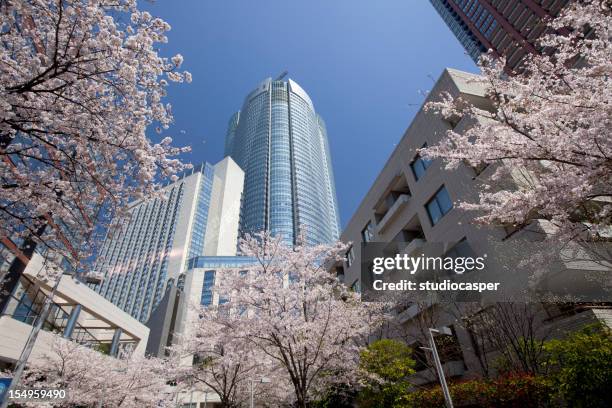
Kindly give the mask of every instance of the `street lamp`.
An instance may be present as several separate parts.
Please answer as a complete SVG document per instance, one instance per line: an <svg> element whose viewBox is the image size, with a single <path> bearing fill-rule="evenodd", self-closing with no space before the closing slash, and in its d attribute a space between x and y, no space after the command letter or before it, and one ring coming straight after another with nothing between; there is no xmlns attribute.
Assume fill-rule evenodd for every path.
<svg viewBox="0 0 612 408"><path fill-rule="evenodd" d="M423 349L431 351L434 359L434 361L445 400L447 408L453 408L453 405L451 397L444 374L442 365L438 354L437 349L435 342L433 333L445 335L452 335L452 331L447 327L443 327L439 329L431 328L428 329L430 347L420 347Z"/></svg>
<svg viewBox="0 0 612 408"><path fill-rule="evenodd" d="M250 408L254 408L254 386L255 380L251 378L250 381ZM257 382L260 383L270 383L270 379L266 378L267 377L263 377Z"/></svg>

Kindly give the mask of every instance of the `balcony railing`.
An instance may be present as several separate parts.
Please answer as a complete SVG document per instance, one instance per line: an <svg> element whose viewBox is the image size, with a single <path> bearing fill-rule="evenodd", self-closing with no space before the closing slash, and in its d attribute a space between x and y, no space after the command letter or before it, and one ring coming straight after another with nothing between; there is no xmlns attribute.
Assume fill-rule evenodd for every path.
<svg viewBox="0 0 612 408"><path fill-rule="evenodd" d="M410 194L402 194L398 196L398 197L382 218L378 223L376 227L378 234L382 233L388 226L390 221L395 218L399 212L408 202L410 198Z"/></svg>

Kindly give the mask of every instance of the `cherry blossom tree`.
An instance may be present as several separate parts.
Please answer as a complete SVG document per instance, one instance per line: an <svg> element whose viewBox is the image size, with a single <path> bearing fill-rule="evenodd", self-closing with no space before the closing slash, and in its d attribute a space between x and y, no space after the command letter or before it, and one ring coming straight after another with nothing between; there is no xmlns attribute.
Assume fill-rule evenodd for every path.
<svg viewBox="0 0 612 408"><path fill-rule="evenodd" d="M236 326L242 323L240 319L232 318L229 314L219 317L219 307L204 307L198 306L183 335L178 337L177 344L169 348L176 362L177 368L175 374L177 382L186 387L198 390L211 390L219 396L221 408L230 408L248 405L252 384L255 398L259 400L264 399L268 402L277 395L271 389L274 380L274 387L278 388L279 379L269 357L256 348L246 339L234 335L238 330ZM265 384L258 383L256 387L251 382L260 381L262 377L271 381Z"/></svg>
<svg viewBox="0 0 612 408"><path fill-rule="evenodd" d="M475 167L492 164L484 191L480 193L479 202L460 203L463 209L480 211L476 222L508 226L524 226L534 219L545 219L554 235L590 241L602 240L609 236L609 229L612 219L612 137L612 89L610 78L612 73L611 18L609 2L588 1L570 3L556 20L550 22L553 32L542 39L543 53L529 56L521 67L520 72L504 73L504 61L486 57L481 60L482 78L476 81L484 85L492 103L491 109L479 108L462 99L445 95L442 101L428 104L427 108L448 117L476 120L476 124L463 132L450 130L447 138L437 145L423 150L424 155L445 159L450 170L465 161ZM504 180L514 179L511 188Z"/></svg>
<svg viewBox="0 0 612 408"><path fill-rule="evenodd" d="M95 234L104 230L96 226L96 221L108 224L110 219L120 220L127 202L157 192L157 177L171 177L185 166L173 157L186 149L171 146L172 139L165 135L158 144L147 138L147 128L154 126L160 134L172 123L171 106L163 102L169 82L191 82L191 74L179 70L183 60L182 55L166 58L158 56L157 45L167 41L166 33L171 27L165 22L137 9L136 0L0 0L0 238L18 243L24 240L64 257L76 266L88 254Z"/></svg>
<svg viewBox="0 0 612 408"><path fill-rule="evenodd" d="M375 305L361 303L358 294L351 291L327 271L328 263L341 259L346 249L345 244L307 246L299 244L294 247L284 244L281 237L274 237L266 232L247 237L240 243L241 253L254 259L254 263L239 270L220 270L217 289L219 296L228 301L212 309L215 322L228 329L232 337L247 342L248 346L266 356L271 362L270 375L275 386L282 390L286 383L290 384L290 394L286 396L288 402L303 408L318 395L323 395L326 389L341 384L354 385L358 366L359 351L370 331L368 320L372 316L367 310ZM277 365L281 370L272 370Z"/></svg>
<svg viewBox="0 0 612 408"><path fill-rule="evenodd" d="M125 353L117 358L112 357L74 342L59 338L52 344L51 351L41 358L31 361L24 377L23 384L30 387L63 389L67 389L67 399L57 406L75 406L96 407L101 402L103 407L141 408L146 406L165 407L174 407L173 390L166 383L171 371L164 360ZM40 407L40 402L31 405Z"/></svg>

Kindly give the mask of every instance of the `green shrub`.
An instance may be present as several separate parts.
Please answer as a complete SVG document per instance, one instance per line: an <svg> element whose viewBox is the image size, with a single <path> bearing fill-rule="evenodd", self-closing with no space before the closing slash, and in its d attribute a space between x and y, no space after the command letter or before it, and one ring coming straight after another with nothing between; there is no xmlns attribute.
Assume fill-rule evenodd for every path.
<svg viewBox="0 0 612 408"><path fill-rule="evenodd" d="M383 339L372 343L360 354L360 368L366 375L366 385L359 394L358 399L359 406L365 408L384 408L394 406L397 399L408 392L410 385L407 380L414 372L415 362L412 358L412 349L402 342L389 339Z"/></svg>
<svg viewBox="0 0 612 408"><path fill-rule="evenodd" d="M546 341L538 355L538 369L531 373L517 373L507 372L495 379L478 379L450 384L450 391L455 408L548 408L556 407L579 408L612 408L612 334L609 328L597 324L574 333L563 339ZM359 406L367 408L389 407L396 408L445 408L445 403L440 386L416 392L407 379L414 372L414 362L411 357L411 349L402 343L391 340L381 340L372 344L361 354L361 369L383 381L371 381L358 395ZM547 374L537 376L533 373Z"/></svg>
<svg viewBox="0 0 612 408"><path fill-rule="evenodd" d="M412 358L412 349L404 343L399 341L388 339L383 339L372 342L360 355L360 368L365 371L374 374L383 380L389 382L396 382L404 380L414 373L415 362Z"/></svg>
<svg viewBox="0 0 612 408"><path fill-rule="evenodd" d="M513 375L492 380L474 380L451 384L449 388L455 407L486 408L541 408L551 406L549 396L551 392L550 382L543 378L529 375ZM408 408L444 408L445 404L443 394L440 387L436 387L429 390L419 391L403 395L398 402L397 407Z"/></svg>
<svg viewBox="0 0 612 408"><path fill-rule="evenodd" d="M548 341L545 345L545 350L548 354L547 364L550 371L549 377L553 386L555 395L566 402L569 407L578 408L589 408L612 407L612 336L610 330L599 325L585 327L583 330L571 334L565 339Z"/></svg>

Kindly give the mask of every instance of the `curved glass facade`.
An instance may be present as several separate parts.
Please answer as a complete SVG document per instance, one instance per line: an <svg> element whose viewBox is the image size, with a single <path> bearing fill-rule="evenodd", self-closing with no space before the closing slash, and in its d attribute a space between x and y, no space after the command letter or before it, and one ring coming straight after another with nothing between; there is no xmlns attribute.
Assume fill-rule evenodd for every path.
<svg viewBox="0 0 612 408"><path fill-rule="evenodd" d="M302 228L308 244L326 243L336 241L339 235L339 218L328 142L324 122L315 112L312 102L304 90L292 80L284 81L267 79L248 95L240 112L232 116L226 138L226 155L230 155L246 173L241 218L241 233L248 233L268 230L277 235L282 235L287 243L294 243Z"/></svg>

